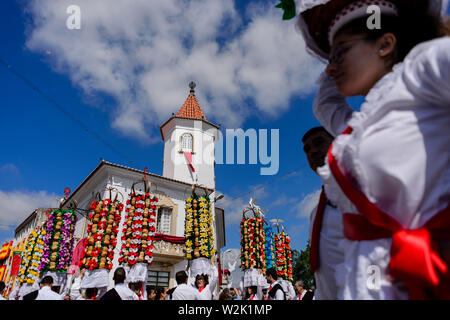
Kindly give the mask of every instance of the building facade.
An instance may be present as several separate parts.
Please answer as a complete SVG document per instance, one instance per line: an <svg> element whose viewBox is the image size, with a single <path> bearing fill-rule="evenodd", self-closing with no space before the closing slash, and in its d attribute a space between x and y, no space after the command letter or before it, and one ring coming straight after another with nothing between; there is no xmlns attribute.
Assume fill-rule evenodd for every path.
<svg viewBox="0 0 450 320"><path fill-rule="evenodd" d="M98 199L99 193L102 199L118 194L118 200L125 205L134 184L136 193L144 192L143 176L150 184L150 193L158 197L157 210L157 227L154 244L153 261L148 270L148 281L147 286L164 287L172 287L176 285L174 278L177 271L186 269L187 263L184 252L184 236L185 200L191 195L194 184L200 187L195 190L197 194L209 193L211 200L215 199L214 150L214 143L218 137L218 126L207 121L196 99L194 90L195 84L190 83L191 92L177 114L169 118L161 127L161 133L164 144L164 157L163 176L109 162L102 160L98 165L73 192L64 204L64 208L68 208L75 200L79 213L83 211L84 215L79 216L75 230L75 244L87 236L88 213L91 203ZM211 201L211 208L214 219L214 232L215 246L218 251L225 245L225 234L224 213L223 209L215 211L215 202ZM110 273L110 284L112 287L114 269L118 267L119 252L121 247L122 228L119 228L118 238L113 263L113 268ZM122 223L126 214L124 209L122 213Z"/></svg>

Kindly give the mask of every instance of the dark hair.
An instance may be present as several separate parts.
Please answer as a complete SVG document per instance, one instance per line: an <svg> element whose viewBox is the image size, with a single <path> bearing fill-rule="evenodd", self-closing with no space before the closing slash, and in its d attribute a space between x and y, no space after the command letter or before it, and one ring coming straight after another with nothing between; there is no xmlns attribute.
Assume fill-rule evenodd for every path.
<svg viewBox="0 0 450 320"><path fill-rule="evenodd" d="M52 285L53 283L53 278L50 276L46 276L41 280L40 284L45 285Z"/></svg>
<svg viewBox="0 0 450 320"><path fill-rule="evenodd" d="M115 270L113 279L115 283L124 283L126 277L126 273L124 268L123 267L119 267Z"/></svg>
<svg viewBox="0 0 450 320"><path fill-rule="evenodd" d="M303 142L311 136L316 134L322 132L329 136L332 140L333 139L335 138L322 126L317 126L319 127L314 127L310 129L304 134L302 138L302 142Z"/></svg>
<svg viewBox="0 0 450 320"><path fill-rule="evenodd" d="M154 286L147 286L147 299L149 300L153 300L155 297L151 298L151 293L153 290L156 297L156 289Z"/></svg>
<svg viewBox="0 0 450 320"><path fill-rule="evenodd" d="M278 279L278 275L276 269L274 268L270 268L266 271L266 275L270 275L274 280L277 280Z"/></svg>
<svg viewBox="0 0 450 320"><path fill-rule="evenodd" d="M160 300L165 290L166 289L161 287L156 289L156 293L155 300Z"/></svg>
<svg viewBox="0 0 450 320"><path fill-rule="evenodd" d="M129 289L133 291L140 291L140 287L139 283L133 282L132 284L131 281L128 285Z"/></svg>
<svg viewBox="0 0 450 320"><path fill-rule="evenodd" d="M199 279L203 279L205 282L205 287L208 283L209 285L208 276L209 275L203 274L198 274L195 279L195 284L196 288L198 288L197 284L197 280Z"/></svg>
<svg viewBox="0 0 450 320"><path fill-rule="evenodd" d="M86 298L90 299L96 296L97 294L97 288L87 288L85 291Z"/></svg>
<svg viewBox="0 0 450 320"><path fill-rule="evenodd" d="M181 270L176 273L175 277L177 284L180 284L185 283L188 278L188 276L185 271Z"/></svg>
<svg viewBox="0 0 450 320"><path fill-rule="evenodd" d="M245 300L247 300L251 297L250 296L248 292L248 288L252 289L254 295L255 293L256 295L257 290L257 286L248 286L246 291L245 294Z"/></svg>
<svg viewBox="0 0 450 320"><path fill-rule="evenodd" d="M2 292L5 288L5 283L2 281L0 281L0 292Z"/></svg>
<svg viewBox="0 0 450 320"><path fill-rule="evenodd" d="M433 16L421 10L414 10L407 7L399 7L399 16L381 14L381 29L369 29L367 26L367 17L356 19L343 26L336 34L335 37L339 34L344 32L354 35L365 35L365 41L375 42L385 34L390 33L394 34L397 40L396 49L390 55L386 57L386 65L387 69L391 69L396 63L403 61L406 56L414 47L420 43L440 37L449 34L448 26Z"/></svg>
<svg viewBox="0 0 450 320"><path fill-rule="evenodd" d="M232 300L232 295L231 297L230 290L228 288L224 288L222 292L220 294L218 300Z"/></svg>

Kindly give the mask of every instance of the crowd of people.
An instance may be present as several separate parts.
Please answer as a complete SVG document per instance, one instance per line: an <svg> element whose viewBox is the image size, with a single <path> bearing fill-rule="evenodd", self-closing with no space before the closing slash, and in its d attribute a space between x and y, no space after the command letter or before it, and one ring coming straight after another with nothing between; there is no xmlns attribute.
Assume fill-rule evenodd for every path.
<svg viewBox="0 0 450 320"><path fill-rule="evenodd" d="M75 284L59 293L60 287L53 285L53 276L44 276L36 289L25 294L21 293L20 286L9 294L9 300L251 300L312 300L314 296L313 290L306 290L302 280L297 281L294 286L289 281L279 280L275 269L268 269L265 279L266 283L260 286L250 286L243 288L241 280L241 287L224 287L216 291L218 287L213 277L206 274L200 274L195 277L194 284L188 284L189 277L187 272L183 270L176 273L175 278L177 285L171 289L165 288L147 287L145 296L142 288L135 283L126 283L126 272L124 268L120 267L113 272L114 287L107 291L96 288L88 288L82 289ZM3 295L5 288L4 282L0 282L0 300L6 300Z"/></svg>

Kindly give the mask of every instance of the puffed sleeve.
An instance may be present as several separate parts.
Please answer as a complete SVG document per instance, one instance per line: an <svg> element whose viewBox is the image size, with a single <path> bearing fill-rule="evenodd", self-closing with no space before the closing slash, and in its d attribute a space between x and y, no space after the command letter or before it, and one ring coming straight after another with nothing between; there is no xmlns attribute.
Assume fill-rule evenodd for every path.
<svg viewBox="0 0 450 320"><path fill-rule="evenodd" d="M345 97L340 94L332 78L328 76L325 72L323 72L317 82L319 89L313 100L313 112L316 118L328 132L334 136L338 135L347 127L347 123L353 112L353 110L346 101Z"/></svg>
<svg viewBox="0 0 450 320"><path fill-rule="evenodd" d="M219 279L218 269L215 265L213 268L213 270L209 283L209 288L212 294L214 292Z"/></svg>
<svg viewBox="0 0 450 320"><path fill-rule="evenodd" d="M445 107L450 107L450 37L444 37L423 43L412 50L405 60L405 70L403 74L403 79L406 87L417 96L433 105Z"/></svg>

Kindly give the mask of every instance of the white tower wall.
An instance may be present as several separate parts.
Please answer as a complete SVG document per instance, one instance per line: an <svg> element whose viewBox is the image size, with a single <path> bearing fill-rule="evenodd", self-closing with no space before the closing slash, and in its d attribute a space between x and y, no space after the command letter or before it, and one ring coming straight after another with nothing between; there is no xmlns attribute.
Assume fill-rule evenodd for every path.
<svg viewBox="0 0 450 320"><path fill-rule="evenodd" d="M186 182L191 184L195 183L209 188L214 189L215 185L214 178L214 143L218 136L218 129L205 121L199 120L180 118L174 117L164 126L163 131L165 140L164 143L164 155L163 176L169 178ZM195 172L192 171L185 155L181 150L181 136L186 133L190 133L193 137L193 145L192 162Z"/></svg>

